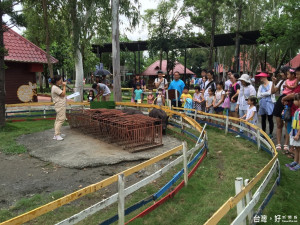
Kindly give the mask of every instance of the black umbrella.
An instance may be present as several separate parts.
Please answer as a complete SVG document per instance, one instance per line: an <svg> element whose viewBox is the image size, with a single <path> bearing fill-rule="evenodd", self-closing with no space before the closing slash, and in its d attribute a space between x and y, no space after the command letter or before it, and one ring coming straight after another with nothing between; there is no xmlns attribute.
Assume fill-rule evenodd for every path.
<svg viewBox="0 0 300 225"><path fill-rule="evenodd" d="M98 69L100 70L95 70L97 71L93 74L96 76L100 76L109 75L111 74L108 70L102 69Z"/></svg>

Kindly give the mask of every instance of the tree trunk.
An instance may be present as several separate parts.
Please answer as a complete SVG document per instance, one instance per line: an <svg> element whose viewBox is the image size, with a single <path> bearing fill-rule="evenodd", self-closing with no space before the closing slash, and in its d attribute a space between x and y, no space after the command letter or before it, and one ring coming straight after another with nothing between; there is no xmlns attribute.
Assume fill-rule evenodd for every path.
<svg viewBox="0 0 300 225"><path fill-rule="evenodd" d="M278 65L275 72L273 73L278 74L279 70L280 70L281 66L283 63L289 51L289 47L288 50L287 48L282 58L281 59L281 60Z"/></svg>
<svg viewBox="0 0 300 225"><path fill-rule="evenodd" d="M75 82L75 92L79 92L81 94L73 99L75 100L73 101L78 102L82 102L83 100L83 65L82 56L81 52L79 48L76 49L75 62L76 79ZM78 44L79 46L79 43Z"/></svg>
<svg viewBox="0 0 300 225"><path fill-rule="evenodd" d="M210 19L212 19L211 36L210 48L209 55L209 60L208 65L209 69L213 69L213 57L214 41L215 32L216 20L216 15L213 11L212 14L212 18Z"/></svg>
<svg viewBox="0 0 300 225"><path fill-rule="evenodd" d="M169 64L168 66L169 62L169 53L170 52L166 51L166 60L167 58L166 65L166 76L169 75Z"/></svg>
<svg viewBox="0 0 300 225"><path fill-rule="evenodd" d="M2 18L3 14L2 8L0 7L0 49L0 127L4 127L5 125L5 98L6 94L5 85L5 73L4 56L5 52L3 36L4 31L3 25L2 27L3 22ZM2 4L1 0L0 0L0 4Z"/></svg>
<svg viewBox="0 0 300 225"><path fill-rule="evenodd" d="M53 79L53 66L51 62L50 55L50 34L48 18L48 11L47 7L48 5L47 0L42 0L43 15L43 19L45 31L46 39L46 54L48 66L49 71L51 79L52 77Z"/></svg>
<svg viewBox="0 0 300 225"><path fill-rule="evenodd" d="M242 2L239 2L237 13L237 28L236 32L235 47L235 62L234 69L239 75L240 71L240 34L239 36L240 29L240 25L242 9Z"/></svg>
<svg viewBox="0 0 300 225"><path fill-rule="evenodd" d="M246 56L245 44L243 47L243 72L244 74L247 73L246 70L246 65L247 61Z"/></svg>
<svg viewBox="0 0 300 225"><path fill-rule="evenodd" d="M162 70L162 62L163 52L161 48L160 53L160 64L159 69Z"/></svg>
<svg viewBox="0 0 300 225"><path fill-rule="evenodd" d="M72 27L72 32L73 46L74 50L73 52L75 60L75 75L76 73L75 82L75 91L80 93L80 95L74 98L75 103L76 102L81 102L83 99L83 66L81 49L80 44L80 38L81 28L77 13L77 0L71 0L70 3L70 11Z"/></svg>
<svg viewBox="0 0 300 225"><path fill-rule="evenodd" d="M40 72L38 72L39 85L40 89L39 87L41 93L43 93L43 82L42 73Z"/></svg>
<svg viewBox="0 0 300 225"><path fill-rule="evenodd" d="M223 66L223 81L225 84L226 79L225 64L225 55L226 49L224 45L223 49L224 47L223 58L222 62Z"/></svg>
<svg viewBox="0 0 300 225"><path fill-rule="evenodd" d="M120 54L119 33L119 0L111 0L112 10L112 54L113 74L113 84L114 102L118 102L122 101L121 89L120 74Z"/></svg>

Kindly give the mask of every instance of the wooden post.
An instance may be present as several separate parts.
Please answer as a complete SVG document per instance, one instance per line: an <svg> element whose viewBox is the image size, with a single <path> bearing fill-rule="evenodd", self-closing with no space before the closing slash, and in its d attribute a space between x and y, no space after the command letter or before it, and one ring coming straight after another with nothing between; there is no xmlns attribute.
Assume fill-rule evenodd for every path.
<svg viewBox="0 0 300 225"><path fill-rule="evenodd" d="M140 59L141 61L140 57L141 59L140 54L140 46L138 42L138 73L140 76L141 72L141 62Z"/></svg>
<svg viewBox="0 0 300 225"><path fill-rule="evenodd" d="M184 56L184 83L186 86L186 73L187 59L187 51L185 47Z"/></svg>
<svg viewBox="0 0 300 225"><path fill-rule="evenodd" d="M121 91L120 72L120 54L119 33L119 0L111 0L112 10L112 54L113 74L113 83L114 101L118 101L118 102L122 101Z"/></svg>
<svg viewBox="0 0 300 225"><path fill-rule="evenodd" d="M181 128L181 132L182 134L184 129L183 122L183 118L184 117L180 116L180 122Z"/></svg>
<svg viewBox="0 0 300 225"><path fill-rule="evenodd" d="M172 105L168 105L169 104L170 104L169 99L168 88L166 91L166 99L165 97L167 105L167 106L169 106L171 110L171 106Z"/></svg>
<svg viewBox="0 0 300 225"><path fill-rule="evenodd" d="M225 130L225 134L229 133L228 132L229 122L229 114L228 116L229 112L228 113L229 109L227 109L226 112L226 119Z"/></svg>
<svg viewBox="0 0 300 225"><path fill-rule="evenodd" d="M235 179L235 192L236 194L240 193L241 189L242 191L243 185L243 178L241 177L239 177ZM245 199L243 198L237 205L237 215L238 215L242 212L245 207ZM244 220L242 224L242 225L246 225L246 220Z"/></svg>
<svg viewBox="0 0 300 225"><path fill-rule="evenodd" d="M257 131L257 136L256 134L257 138L256 136L257 140L257 145L259 151L261 146L260 139L260 132L258 128Z"/></svg>
<svg viewBox="0 0 300 225"><path fill-rule="evenodd" d="M176 107L178 107L178 93L176 89L175 91L175 95L176 103Z"/></svg>
<svg viewBox="0 0 300 225"><path fill-rule="evenodd" d="M120 225L124 225L125 221L125 202L124 185L124 174L119 174L118 177L118 214L119 218L118 223Z"/></svg>
<svg viewBox="0 0 300 225"><path fill-rule="evenodd" d="M246 195L246 204L247 206L252 199L252 190L250 190ZM248 217L248 219L249 225L252 219L253 213L253 209L249 212ZM244 184L244 186L247 186L249 182L249 179L245 179Z"/></svg>
<svg viewBox="0 0 300 225"><path fill-rule="evenodd" d="M185 186L187 186L188 182L188 175L187 160L187 144L186 142L182 142L183 148L183 158L184 174L184 178Z"/></svg>
<svg viewBox="0 0 300 225"><path fill-rule="evenodd" d="M133 75L137 74L137 69L136 56L136 51L134 51L134 66L135 70L134 68L134 74Z"/></svg>
<svg viewBox="0 0 300 225"><path fill-rule="evenodd" d="M46 118L45 114L46 116L46 106L44 106L43 115L44 113L44 118Z"/></svg>

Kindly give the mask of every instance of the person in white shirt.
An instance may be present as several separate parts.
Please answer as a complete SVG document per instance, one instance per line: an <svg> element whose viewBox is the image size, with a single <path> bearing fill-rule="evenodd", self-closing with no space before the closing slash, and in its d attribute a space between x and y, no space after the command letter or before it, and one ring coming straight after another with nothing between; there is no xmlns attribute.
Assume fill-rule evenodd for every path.
<svg viewBox="0 0 300 225"><path fill-rule="evenodd" d="M204 93L204 98L206 99L209 95L208 91L210 88L213 92L214 93L216 89L216 85L213 78L214 76L214 72L212 71L208 71L207 76L207 81L205 82Z"/></svg>
<svg viewBox="0 0 300 225"><path fill-rule="evenodd" d="M163 77L164 75L163 71L160 70L156 73L158 74L158 78L155 79L154 83L157 91L155 92L158 93L158 89L162 89L164 91L162 91L165 96L165 90L169 89L168 88L168 83L167 79L166 79Z"/></svg>
<svg viewBox="0 0 300 225"><path fill-rule="evenodd" d="M198 85L200 88L205 86L205 81L208 79L204 80L203 78L207 76L207 70L205 69L204 68L201 72L201 78L198 78L196 81L195 85Z"/></svg>
<svg viewBox="0 0 300 225"><path fill-rule="evenodd" d="M94 83L92 86L92 87L96 93L96 94L95 98L99 100L100 96L102 96L101 100L104 101L108 101L110 100L110 96L111 92L107 85L106 85L102 83L97 83L99 84Z"/></svg>
<svg viewBox="0 0 300 225"><path fill-rule="evenodd" d="M257 96L258 99L260 99L259 104L259 109L258 113L261 117L262 130L266 133L266 121L268 117L269 125L269 137L273 139L273 132L274 126L273 117L274 103L276 102L275 95L271 93L272 83L272 81L268 81L268 79L269 75L267 73L263 72L255 76L255 77L260 79L261 84L258 89Z"/></svg>
<svg viewBox="0 0 300 225"><path fill-rule="evenodd" d="M256 125L258 121L257 111L256 107L257 99L255 96L250 96L249 98L248 96L247 102L248 106L246 112L241 118L241 119L245 119L248 122L254 125ZM248 137L249 137L255 140L255 135L248 133ZM255 129L249 126L248 125L248 129L255 131Z"/></svg>
<svg viewBox="0 0 300 225"><path fill-rule="evenodd" d="M229 90L231 85L232 85L232 83L230 79L231 79L231 77L233 74L234 73L233 70L229 70L227 73L227 79L229 80L225 81L225 87L224 88L225 92Z"/></svg>
<svg viewBox="0 0 300 225"><path fill-rule="evenodd" d="M247 98L248 100L249 96L256 96L256 91L254 87L252 86L250 77L248 74L244 74L238 79L241 83L240 90L238 96L237 104L235 110L235 111L239 113L239 117L241 117L246 114L248 106L248 104L246 100ZM240 132L243 133L243 130L241 129L240 128ZM241 126L244 126L244 123L241 123Z"/></svg>

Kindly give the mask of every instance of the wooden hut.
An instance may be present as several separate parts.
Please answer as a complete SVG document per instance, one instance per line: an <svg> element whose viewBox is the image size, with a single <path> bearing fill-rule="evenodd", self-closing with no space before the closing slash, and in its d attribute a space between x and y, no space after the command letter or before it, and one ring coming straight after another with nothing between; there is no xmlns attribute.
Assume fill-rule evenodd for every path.
<svg viewBox="0 0 300 225"><path fill-rule="evenodd" d="M156 77L157 79L157 71L160 70L160 60L158 60L152 64L142 73L141 72L141 76L149 76L147 87L152 88L154 88L154 81ZM181 74L179 75L184 75L184 65L176 61L175 66L169 73L169 75L172 75L172 71L175 72L177 71ZM167 68L167 60L162 60L162 64L161 69L165 74L166 76ZM191 77L189 76L196 74L190 70L186 68L186 73L187 77Z"/></svg>
<svg viewBox="0 0 300 225"><path fill-rule="evenodd" d="M5 69L5 82L6 96L5 103L8 104L37 101L36 88L36 72L43 72L43 64L47 64L46 52L32 43L28 40L11 29L4 32L4 45L8 52L4 59L6 68ZM56 63L59 61L51 56L51 63Z"/></svg>
<svg viewBox="0 0 300 225"><path fill-rule="evenodd" d="M289 67L295 68L300 66L300 54L297 54L294 58L287 63L286 66L291 66Z"/></svg>

